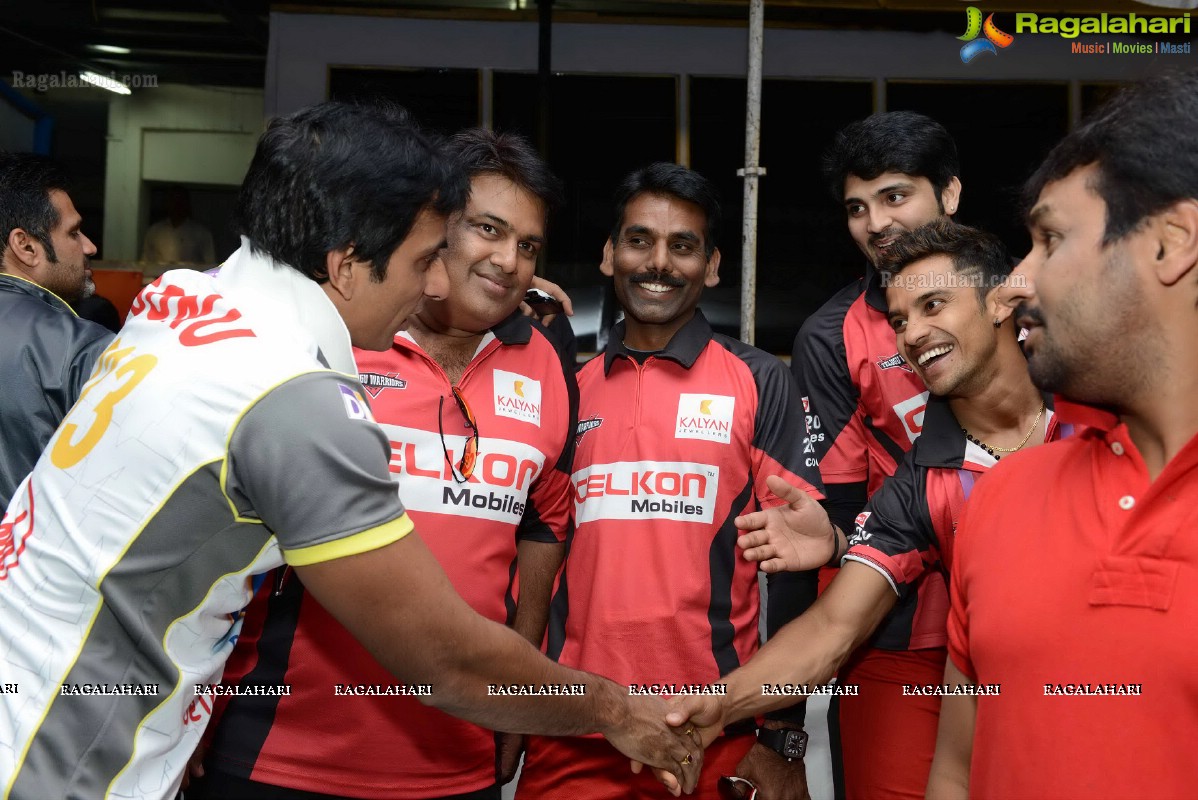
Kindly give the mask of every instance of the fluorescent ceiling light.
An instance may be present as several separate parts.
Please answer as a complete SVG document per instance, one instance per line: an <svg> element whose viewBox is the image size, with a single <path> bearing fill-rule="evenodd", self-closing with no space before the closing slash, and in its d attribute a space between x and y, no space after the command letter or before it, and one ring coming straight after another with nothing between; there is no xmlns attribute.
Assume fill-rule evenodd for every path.
<svg viewBox="0 0 1198 800"><path fill-rule="evenodd" d="M90 44L86 46L92 50L105 53L125 55L133 52L128 48L103 44Z"/></svg>
<svg viewBox="0 0 1198 800"><path fill-rule="evenodd" d="M127 95L131 95L131 90L123 84L110 78L98 74L90 71L85 71L80 73L80 78L87 83L92 85L118 94Z"/></svg>

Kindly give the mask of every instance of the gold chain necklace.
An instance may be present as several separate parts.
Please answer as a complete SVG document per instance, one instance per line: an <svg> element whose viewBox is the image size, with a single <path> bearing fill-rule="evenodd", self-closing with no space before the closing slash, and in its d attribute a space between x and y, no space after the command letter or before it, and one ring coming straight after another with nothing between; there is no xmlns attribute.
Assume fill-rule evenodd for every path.
<svg viewBox="0 0 1198 800"><path fill-rule="evenodd" d="M962 426L961 429L967 439L980 447L997 460L1001 458L1000 453L1009 454L1017 451L1023 448L1027 443L1036 429L1045 410L1045 406L1043 402L1031 427L1021 442L1016 447L1010 448L1005 448L988 445L970 434L968 430Z"/></svg>

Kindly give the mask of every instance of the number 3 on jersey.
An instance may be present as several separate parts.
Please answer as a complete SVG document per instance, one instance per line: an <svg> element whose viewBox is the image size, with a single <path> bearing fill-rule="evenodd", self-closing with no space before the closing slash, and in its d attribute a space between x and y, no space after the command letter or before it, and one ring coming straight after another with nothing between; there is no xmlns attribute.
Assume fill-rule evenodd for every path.
<svg viewBox="0 0 1198 800"><path fill-rule="evenodd" d="M133 355L134 347L120 348L119 337L104 351L99 360L96 374L84 388L76 405L64 420L61 433L54 444L51 454L52 463L62 469L73 467L91 451L104 435L112 421L114 406L131 392L157 364L157 357L149 354ZM80 427L74 420L86 398L100 386L110 390L94 404L94 419L79 437Z"/></svg>

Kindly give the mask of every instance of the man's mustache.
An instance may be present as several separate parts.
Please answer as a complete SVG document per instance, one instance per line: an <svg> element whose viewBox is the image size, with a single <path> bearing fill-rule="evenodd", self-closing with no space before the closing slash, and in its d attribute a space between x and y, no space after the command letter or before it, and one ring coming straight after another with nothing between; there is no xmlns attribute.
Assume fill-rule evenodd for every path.
<svg viewBox="0 0 1198 800"><path fill-rule="evenodd" d="M1020 303L1017 307L1015 313L1016 320L1023 325L1030 323L1036 325L1044 325L1044 318L1041 309L1028 306L1026 303Z"/></svg>
<svg viewBox="0 0 1198 800"><path fill-rule="evenodd" d="M670 273L665 273L654 270L642 273L637 273L631 276L629 280L633 283L656 283L674 287L682 287L686 285L686 281L679 277Z"/></svg>

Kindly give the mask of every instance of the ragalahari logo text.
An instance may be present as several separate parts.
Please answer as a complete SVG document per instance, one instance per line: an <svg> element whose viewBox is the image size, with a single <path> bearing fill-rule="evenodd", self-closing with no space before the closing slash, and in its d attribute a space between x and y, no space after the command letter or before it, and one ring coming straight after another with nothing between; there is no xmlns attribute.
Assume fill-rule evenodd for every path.
<svg viewBox="0 0 1198 800"><path fill-rule="evenodd" d="M993 22L993 14L986 16L984 23L982 12L976 7L971 6L966 9L967 20L965 34L956 38L967 43L961 48L960 55L963 63L968 63L981 54L987 52L997 55L998 49L1008 47L1014 40L1013 36L999 29Z"/></svg>

